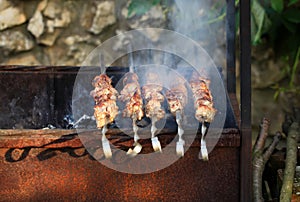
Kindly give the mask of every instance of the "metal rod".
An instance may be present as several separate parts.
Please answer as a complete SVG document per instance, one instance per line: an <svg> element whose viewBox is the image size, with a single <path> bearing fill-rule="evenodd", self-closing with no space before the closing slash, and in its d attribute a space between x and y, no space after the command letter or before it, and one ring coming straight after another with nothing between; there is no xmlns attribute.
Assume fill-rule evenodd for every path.
<svg viewBox="0 0 300 202"><path fill-rule="evenodd" d="M241 142L240 165L240 201L247 202L252 201L252 167L251 158L252 150L251 146L252 142L251 125L251 39L250 6L250 0L241 0L240 3L240 67L240 85L241 93L240 91L241 107Z"/></svg>
<svg viewBox="0 0 300 202"><path fill-rule="evenodd" d="M235 15L235 0L227 0L226 19L226 59L227 57L226 63L227 77L226 75L227 89L228 93L236 93L236 73L235 68L236 70L235 62L236 58L235 51L235 34L236 30L235 28L236 24Z"/></svg>
<svg viewBox="0 0 300 202"><path fill-rule="evenodd" d="M106 74L106 67L104 61L104 56L101 52L99 55L99 62L100 66L101 74Z"/></svg>
<svg viewBox="0 0 300 202"><path fill-rule="evenodd" d="M157 119L155 116L151 118L151 124L152 122L151 129L151 138L152 146L155 152L158 152L156 151L162 152L160 141L158 139L155 135L155 134L157 130L156 126L155 125L157 121Z"/></svg>
<svg viewBox="0 0 300 202"><path fill-rule="evenodd" d="M106 137L106 133L108 129L107 128L107 124L105 124L102 129L102 145L104 154L106 158L111 158L112 156L112 152L110 146L109 140Z"/></svg>
<svg viewBox="0 0 300 202"><path fill-rule="evenodd" d="M137 118L136 120L135 114L134 117L132 119L132 124L134 135L134 145L133 143L134 149L131 149L131 148L127 151L127 155L130 155L132 157L136 156L137 154L141 152L142 148L142 145L138 143L138 141L140 138L137 132L138 131L138 127L136 123Z"/></svg>
<svg viewBox="0 0 300 202"><path fill-rule="evenodd" d="M176 154L179 156L184 156L184 148L185 142L182 137L184 133L184 130L183 130L181 122L182 122L182 117L181 110L177 110L176 113L176 120L178 127L178 134L179 138L176 144Z"/></svg>
<svg viewBox="0 0 300 202"><path fill-rule="evenodd" d="M133 57L132 46L130 42L129 43L127 47L128 53L129 51L128 55L129 59L128 58L129 62L129 72L132 72L133 74L134 70L134 66Z"/></svg>

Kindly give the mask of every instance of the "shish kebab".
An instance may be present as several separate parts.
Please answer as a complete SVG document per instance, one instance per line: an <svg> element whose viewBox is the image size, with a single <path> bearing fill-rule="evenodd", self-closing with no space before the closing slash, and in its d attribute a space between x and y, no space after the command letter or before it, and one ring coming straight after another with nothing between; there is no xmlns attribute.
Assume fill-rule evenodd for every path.
<svg viewBox="0 0 300 202"><path fill-rule="evenodd" d="M129 72L125 74L125 77L123 81L124 87L121 92L119 98L122 101L126 103L125 108L123 111L123 117L129 117L132 119L132 123L134 135L134 149L129 149L127 153L128 154L132 156L136 156L141 151L142 147L138 142L140 138L137 132L139 127L135 124L137 120L141 120L144 114L143 109L143 100L141 96L141 92L137 74L133 72L133 68L134 67L130 66L130 70Z"/></svg>
<svg viewBox="0 0 300 202"><path fill-rule="evenodd" d="M190 85L193 93L194 102L194 106L196 110L195 114L195 118L200 122L202 123L201 134L201 147L199 155L199 158L203 157L203 160L208 160L208 153L206 145L205 136L207 131L207 127L205 126L205 122L211 123L213 120L217 110L214 108L213 103L213 98L209 89L209 87L210 81L200 76L196 73L193 73L192 77L190 81Z"/></svg>
<svg viewBox="0 0 300 202"><path fill-rule="evenodd" d="M116 89L112 86L111 82L112 82L110 78L104 73L102 73L94 78L92 84L95 88L95 89L91 91L90 95L94 98L95 103L94 110L94 116L97 124L97 128L102 130L102 143L104 154L106 158L111 158L112 154L108 139L106 137L107 128L107 124L113 122L118 113L118 107L116 103L116 101L118 93Z"/></svg>
<svg viewBox="0 0 300 202"><path fill-rule="evenodd" d="M185 142L182 138L184 131L182 127L182 119L184 106L186 105L187 101L187 90L185 86L184 81L181 79L177 80L176 79L177 84L172 84L170 90L166 91L166 96L168 103L170 111L176 118L177 126L178 124L178 133L179 139L176 144L176 152L178 156L184 156L184 147Z"/></svg>
<svg viewBox="0 0 300 202"><path fill-rule="evenodd" d="M146 105L145 109L146 113L146 116L150 118L152 123L151 128L151 136L152 146L155 152L156 151L160 151L161 153L161 145L157 137L155 137L155 134L157 130L156 125L155 127L156 122L165 117L165 112L161 105L161 104L164 100L164 97L161 92L163 88L162 87L159 82L159 76L155 73L150 71L147 75L146 86L145 84L142 88L142 94L146 101Z"/></svg>

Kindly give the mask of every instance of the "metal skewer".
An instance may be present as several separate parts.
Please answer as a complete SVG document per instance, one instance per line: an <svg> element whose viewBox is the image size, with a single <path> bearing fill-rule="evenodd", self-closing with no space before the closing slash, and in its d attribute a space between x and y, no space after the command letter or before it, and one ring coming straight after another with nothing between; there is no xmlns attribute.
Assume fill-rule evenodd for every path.
<svg viewBox="0 0 300 202"><path fill-rule="evenodd" d="M127 151L127 155L129 155L133 157L137 155L137 154L141 152L142 148L142 145L138 143L138 141L140 138L138 135L137 130L138 132L138 126L136 124L136 120L135 115L133 119L132 118L133 123L131 124L133 124L134 140L134 145L133 143L134 149L131 149L131 148Z"/></svg>
<svg viewBox="0 0 300 202"><path fill-rule="evenodd" d="M152 124L151 127L151 138L152 146L155 152L160 151L158 152L162 152L160 141L158 139L155 135L155 134L157 130L156 126L155 125L156 121L157 123L157 119L154 115L151 119Z"/></svg>
<svg viewBox="0 0 300 202"><path fill-rule="evenodd" d="M138 143L138 141L140 138L137 132L138 130L138 126L136 124L137 119L136 114L133 114L132 117L132 124L134 135L134 145L133 143L134 148L132 150L131 148L127 151L127 155L129 155L133 157L140 153L142 149L142 145ZM134 67L133 60L132 47L130 42L127 47L129 52L129 71L130 73L134 73Z"/></svg>
<svg viewBox="0 0 300 202"><path fill-rule="evenodd" d="M111 158L112 156L111 148L110 147L109 141L106 136L107 128L107 124L105 124L102 129L102 145L105 157L107 158Z"/></svg>
<svg viewBox="0 0 300 202"><path fill-rule="evenodd" d="M102 145L104 154L107 159L111 158L112 157L112 153L109 141L106 136L107 128L108 120L106 119L104 126L102 128ZM100 53L99 56L99 60L100 64L101 74L106 74L106 69L107 69L104 62L104 55Z"/></svg>
<svg viewBox="0 0 300 202"><path fill-rule="evenodd" d="M100 65L101 74L106 74L106 69L107 69L104 62L104 55L100 53L99 55L99 59Z"/></svg>
<svg viewBox="0 0 300 202"><path fill-rule="evenodd" d="M176 144L176 152L178 156L184 156L184 148L185 142L182 138L183 134L184 134L184 130L182 128L182 124L181 126L182 119L181 112L182 111L178 110L176 112L176 120L178 127L178 133L179 139Z"/></svg>
<svg viewBox="0 0 300 202"><path fill-rule="evenodd" d="M107 128L107 124L106 122L102 129L102 145L104 154L106 158L111 158L112 156L112 154L110 146L109 141L106 136ZM106 74L106 68L104 62L104 58L103 54L100 53L99 55L101 74Z"/></svg>
<svg viewBox="0 0 300 202"><path fill-rule="evenodd" d="M205 137L207 131L207 127L205 126L204 122L202 122L201 131L201 144L200 148L199 159L201 159L201 157L204 161L208 161L209 160L208 157L208 152L206 144Z"/></svg>

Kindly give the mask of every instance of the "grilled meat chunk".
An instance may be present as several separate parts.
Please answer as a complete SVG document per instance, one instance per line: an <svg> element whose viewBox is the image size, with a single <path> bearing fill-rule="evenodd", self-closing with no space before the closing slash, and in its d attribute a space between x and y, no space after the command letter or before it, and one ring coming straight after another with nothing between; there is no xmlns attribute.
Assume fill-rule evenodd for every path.
<svg viewBox="0 0 300 202"><path fill-rule="evenodd" d="M94 98L95 102L94 111L94 116L96 120L97 126L97 128L101 128L107 124L113 122L118 113L118 107L116 103L116 101L118 93L116 89L111 85L111 80L107 75L103 74L100 75L95 77L92 83L92 84L95 88L95 89L91 91L90 95Z"/></svg>
<svg viewBox="0 0 300 202"><path fill-rule="evenodd" d="M123 80L124 87L121 92L119 98L121 101L126 102L126 105L124 110L123 111L123 116L133 118L131 119L141 120L144 114L143 111L143 99L142 101L140 86L138 82L138 76L134 73L129 72L125 74L124 82Z"/></svg>
<svg viewBox="0 0 300 202"><path fill-rule="evenodd" d="M160 119L161 119L165 116L165 112L161 105L161 104L164 100L164 97L161 92L163 88L162 87L158 82L159 81L158 76L157 74L153 73L148 73L147 78L147 83L142 89L142 93L146 101L146 116L150 118L156 117L158 121Z"/></svg>
<svg viewBox="0 0 300 202"><path fill-rule="evenodd" d="M195 73L194 73L190 82L190 85L193 93L194 101L194 106L196 110L195 116L198 121L203 122L212 122L216 113L216 109L213 106L213 98L209 89L209 87L210 81L199 76Z"/></svg>

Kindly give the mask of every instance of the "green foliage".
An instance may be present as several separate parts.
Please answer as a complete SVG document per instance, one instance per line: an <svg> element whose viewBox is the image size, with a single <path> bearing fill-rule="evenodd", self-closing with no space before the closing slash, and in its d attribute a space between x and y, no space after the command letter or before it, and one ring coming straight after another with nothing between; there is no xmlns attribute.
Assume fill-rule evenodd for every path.
<svg viewBox="0 0 300 202"><path fill-rule="evenodd" d="M288 6L290 6L298 2L300 0L290 0L288 4Z"/></svg>
<svg viewBox="0 0 300 202"><path fill-rule="evenodd" d="M284 12L283 15L284 19L293 23L300 23L300 10L295 8L291 8L293 9L290 9Z"/></svg>
<svg viewBox="0 0 300 202"><path fill-rule="evenodd" d="M128 17L132 15L136 15L139 16L144 14L148 11L154 6L159 4L160 2L160 0L131 0L129 5L128 8Z"/></svg>
<svg viewBox="0 0 300 202"><path fill-rule="evenodd" d="M288 64L283 71L289 80L287 87L277 84L273 86L277 90L274 96L276 99L281 92L297 93L298 95L299 88L295 86L295 78L299 70L300 50L300 10L297 6L297 3L300 3L300 0L289 0L288 2L283 0L276 0L264 1L267 2L263 4L258 0L253 0L251 12L252 28L251 36L253 45L258 45L262 43L266 43L272 46L277 58L285 59Z"/></svg>
<svg viewBox="0 0 300 202"><path fill-rule="evenodd" d="M285 59L288 65L282 70L289 80L288 86L281 86L278 84L274 85L277 90L275 97L277 97L282 92L287 92L298 93L299 88L294 85L296 76L299 70L300 50L300 0L251 0L251 41L254 46L266 43L272 46L277 58ZM153 6L160 4L165 4L165 0L131 0L128 9L128 16L135 15L142 15L148 11ZM206 20L201 24L205 25L212 24L224 20L226 15L226 9L221 8L221 13L217 16L209 16L209 11ZM238 25L239 22L239 13L237 11L236 19ZM220 4L215 4L211 8L213 11ZM239 7L239 0L235 0L236 7Z"/></svg>
<svg viewBox="0 0 300 202"><path fill-rule="evenodd" d="M283 9L284 5L284 4L283 0L271 0L271 5L272 9L279 13L281 13Z"/></svg>
<svg viewBox="0 0 300 202"><path fill-rule="evenodd" d="M252 43L256 45L257 44L261 42L261 38L262 34L266 32L270 27L271 23L266 13L264 8L261 6L257 0L253 0L255 1L252 1L251 18L251 33Z"/></svg>

